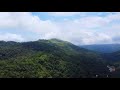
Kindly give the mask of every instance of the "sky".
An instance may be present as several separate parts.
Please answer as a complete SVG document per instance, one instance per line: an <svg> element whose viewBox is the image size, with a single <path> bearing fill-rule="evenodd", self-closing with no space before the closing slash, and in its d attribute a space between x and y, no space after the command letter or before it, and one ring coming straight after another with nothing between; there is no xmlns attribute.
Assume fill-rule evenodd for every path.
<svg viewBox="0 0 120 90"><path fill-rule="evenodd" d="M68 41L76 45L81 45L100 44L112 44L120 43L120 12L0 12L0 40L9 41L25 42L26 41L35 41L39 39L48 39L55 38L63 40Z"/></svg>

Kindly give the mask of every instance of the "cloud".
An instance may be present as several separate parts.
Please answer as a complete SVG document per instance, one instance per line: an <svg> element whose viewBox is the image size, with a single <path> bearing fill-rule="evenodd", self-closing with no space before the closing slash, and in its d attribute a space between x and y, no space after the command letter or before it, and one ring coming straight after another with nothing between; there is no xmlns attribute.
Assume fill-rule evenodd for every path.
<svg viewBox="0 0 120 90"><path fill-rule="evenodd" d="M11 41L21 41L19 42L24 41L26 40L20 35L8 33L2 34L0 32L0 40Z"/></svg>
<svg viewBox="0 0 120 90"><path fill-rule="evenodd" d="M106 17L109 21L120 20L120 12L115 12L117 13L112 13L110 14Z"/></svg>
<svg viewBox="0 0 120 90"><path fill-rule="evenodd" d="M43 38L45 39L56 38L69 41L77 45L84 44L91 44L110 43L116 43L120 42L119 39L120 34L119 32L120 28L119 23L120 17L120 13L109 13L108 15L104 16L90 16L86 14L86 16L84 17L80 17L73 20L67 18L67 16L80 15L81 15L81 12L56 12L48 13L54 16L66 16L66 20L57 21L53 21L48 18L48 20L42 20L41 17L36 16L38 15L32 15L31 13L27 12L1 12L0 15L0 30L11 29L23 32L32 32L39 36L38 39ZM24 41L24 39L25 38L27 38L25 34L23 39L22 35L14 34L10 33L9 34L9 30L7 30L8 33L3 35L4 34L0 34L0 40L7 40ZM31 35L31 39L33 37L34 39L34 35Z"/></svg>
<svg viewBox="0 0 120 90"><path fill-rule="evenodd" d="M7 29L5 28L10 29L24 30L23 31L23 33L25 29L26 30L33 32L39 32L44 33L48 32L48 30L56 31L57 29L56 30L56 25L52 22L49 20L44 21L42 20L37 16L33 16L31 13L27 12L1 12L0 15L0 29Z"/></svg>

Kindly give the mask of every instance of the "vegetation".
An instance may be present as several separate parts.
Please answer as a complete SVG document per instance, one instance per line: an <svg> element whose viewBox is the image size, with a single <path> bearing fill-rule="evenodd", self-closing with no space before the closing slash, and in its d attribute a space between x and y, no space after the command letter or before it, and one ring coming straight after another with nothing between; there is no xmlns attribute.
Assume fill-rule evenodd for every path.
<svg viewBox="0 0 120 90"><path fill-rule="evenodd" d="M76 46L71 43L64 41L56 39L51 39L49 40L41 40L29 42L23 42L21 43L9 41L10 42L1 41L0 44L0 78L95 78L96 75L98 75L102 77L106 77L109 73L109 71L107 67L108 62L105 61L101 56L101 55L83 48Z"/></svg>

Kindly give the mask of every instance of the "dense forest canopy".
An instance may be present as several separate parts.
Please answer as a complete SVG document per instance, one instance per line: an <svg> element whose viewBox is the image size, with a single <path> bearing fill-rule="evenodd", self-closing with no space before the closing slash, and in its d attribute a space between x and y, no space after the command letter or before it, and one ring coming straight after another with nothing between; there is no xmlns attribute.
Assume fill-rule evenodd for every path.
<svg viewBox="0 0 120 90"><path fill-rule="evenodd" d="M102 55L96 52L85 49L75 45L69 42L64 41L56 39L44 40L41 39L37 41L25 42L16 42L10 41L6 42L4 41L0 41L0 78L96 78L96 75L100 75L98 76L105 78L108 76L106 75L111 75L108 68L107 69L107 65L114 65L104 59Z"/></svg>

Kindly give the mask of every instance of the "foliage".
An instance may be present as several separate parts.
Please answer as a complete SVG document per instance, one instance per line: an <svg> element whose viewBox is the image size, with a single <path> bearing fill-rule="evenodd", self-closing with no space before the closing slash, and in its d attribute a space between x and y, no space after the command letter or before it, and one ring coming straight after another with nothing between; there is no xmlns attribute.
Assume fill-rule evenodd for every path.
<svg viewBox="0 0 120 90"><path fill-rule="evenodd" d="M36 41L19 43L15 42L7 42L1 41L0 44L0 78L85 78L89 77L93 78L97 74L103 77L108 74L108 70L106 66L107 65L104 61L99 54L93 52L86 49L81 48L70 43L65 41L63 41L56 39L52 39L50 40L40 40Z"/></svg>

